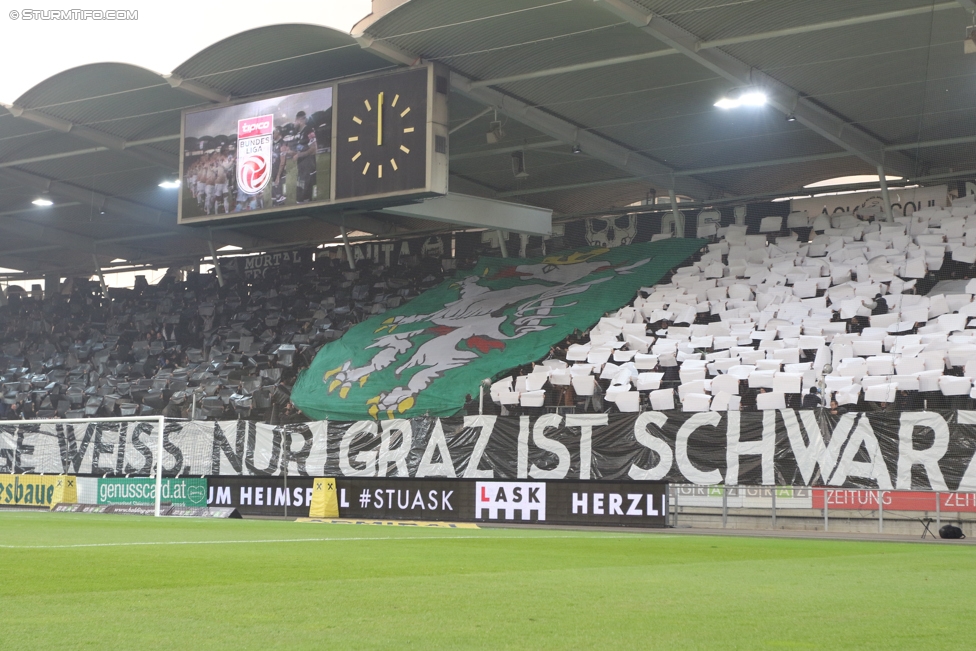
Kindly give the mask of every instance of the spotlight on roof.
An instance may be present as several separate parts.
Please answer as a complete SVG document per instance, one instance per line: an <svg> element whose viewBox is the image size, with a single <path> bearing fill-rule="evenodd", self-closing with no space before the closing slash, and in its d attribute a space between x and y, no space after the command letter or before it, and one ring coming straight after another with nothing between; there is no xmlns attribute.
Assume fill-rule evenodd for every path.
<svg viewBox="0 0 976 651"><path fill-rule="evenodd" d="M524 155L523 151L517 151L512 153L511 157L513 174L516 179L523 179L529 176L525 168Z"/></svg>
<svg viewBox="0 0 976 651"><path fill-rule="evenodd" d="M489 124L489 128L486 134L486 140L488 144L494 144L500 141L505 137L505 133L502 127L502 123L499 121L493 121Z"/></svg>
<svg viewBox="0 0 976 651"><path fill-rule="evenodd" d="M766 94L760 90L752 89L741 89L719 99L713 106L727 110L744 106L751 106L756 107L765 105L768 99Z"/></svg>
<svg viewBox="0 0 976 651"><path fill-rule="evenodd" d="M33 200L32 204L39 207L47 207L52 206L54 202L49 198L45 196L41 196Z"/></svg>
<svg viewBox="0 0 976 651"><path fill-rule="evenodd" d="M486 133L486 140L488 144L494 144L502 140L506 135L503 129L503 123L498 118L498 113L496 108L493 114L493 120L489 123L489 127Z"/></svg>
<svg viewBox="0 0 976 651"><path fill-rule="evenodd" d="M177 180L166 180L158 184L159 187L165 189L176 189L180 187L180 182Z"/></svg>
<svg viewBox="0 0 976 651"><path fill-rule="evenodd" d="M580 143L575 143L572 149L572 153L575 154L581 154L582 150L579 144Z"/></svg>
<svg viewBox="0 0 976 651"><path fill-rule="evenodd" d="M964 41L964 54L972 54L976 53L976 25L966 28L966 37Z"/></svg>
<svg viewBox="0 0 976 651"><path fill-rule="evenodd" d="M786 116L786 121L789 122L795 122L796 120L795 114L791 112L791 113Z"/></svg>

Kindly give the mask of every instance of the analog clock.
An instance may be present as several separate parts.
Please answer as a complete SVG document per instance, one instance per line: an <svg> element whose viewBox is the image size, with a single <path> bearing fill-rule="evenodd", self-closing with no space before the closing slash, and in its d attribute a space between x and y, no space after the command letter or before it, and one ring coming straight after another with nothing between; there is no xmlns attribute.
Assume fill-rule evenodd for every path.
<svg viewBox="0 0 976 651"><path fill-rule="evenodd" d="M342 83L337 88L335 179L336 199L362 197L425 188L427 184L428 69L418 69Z"/></svg>

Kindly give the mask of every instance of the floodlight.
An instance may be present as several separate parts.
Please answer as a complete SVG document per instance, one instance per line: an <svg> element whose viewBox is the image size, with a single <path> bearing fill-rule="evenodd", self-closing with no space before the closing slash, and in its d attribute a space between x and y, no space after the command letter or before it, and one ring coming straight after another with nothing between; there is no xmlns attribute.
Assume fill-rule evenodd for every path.
<svg viewBox="0 0 976 651"><path fill-rule="evenodd" d="M724 97L713 104L717 107L728 110L728 109L737 108L741 106L741 102L737 99L727 98L729 97Z"/></svg>
<svg viewBox="0 0 976 651"><path fill-rule="evenodd" d="M739 89L724 96L714 103L714 106L724 109L731 109L738 108L742 106L762 106L766 104L768 98L765 92L757 89Z"/></svg>
<svg viewBox="0 0 976 651"><path fill-rule="evenodd" d="M744 106L760 106L765 105L767 101L767 97L765 93L758 91L749 91L741 94L739 98L740 104Z"/></svg>

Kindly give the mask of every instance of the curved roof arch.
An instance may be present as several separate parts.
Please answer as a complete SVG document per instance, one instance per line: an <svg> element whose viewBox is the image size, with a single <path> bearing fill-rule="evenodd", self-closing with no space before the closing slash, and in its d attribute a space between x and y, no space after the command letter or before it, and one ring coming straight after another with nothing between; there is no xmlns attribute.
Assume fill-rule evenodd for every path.
<svg viewBox="0 0 976 651"><path fill-rule="evenodd" d="M180 78L199 82L232 96L246 96L320 82L341 77L359 74L390 66L374 55L365 51L346 33L324 26L308 24L278 24L253 29L233 35L206 48L175 68L171 74Z"/></svg>
<svg viewBox="0 0 976 651"><path fill-rule="evenodd" d="M121 62L97 62L70 68L42 80L26 91L13 103L19 107L34 109L43 109L48 107L84 101L143 88L151 88L165 84L158 73L134 64Z"/></svg>
<svg viewBox="0 0 976 651"><path fill-rule="evenodd" d="M175 226L176 195L156 187L177 172L181 110L231 99L274 93L352 75L433 59L451 69L450 190L549 207L564 215L623 207L656 191L659 197L669 189L705 201L802 194L800 186L825 177L878 173L873 161L883 154L887 171L915 182L940 182L976 168L976 128L971 122L971 64L961 48L967 13L949 3L923 0L822 0L814 5L778 0L740 6L716 0L618 0L555 2L550 0L374 0L371 14L360 20L349 34L316 24L328 10L316 5L302 12L303 23L256 26L257 20L173 64L90 63L50 76L19 95L14 106L0 106L0 203L1 254L31 269L91 270L93 251L103 264L117 258L158 263L198 259L209 252L209 232ZM333 239L338 232L337 221L295 218L274 223L214 227L214 243L252 250ZM771 87L772 104L753 113L719 112L712 105L746 67ZM356 229L381 234L394 222L361 215ZM491 145L484 136L497 108L507 136ZM38 213L29 201L42 191L59 200L53 210ZM510 154L522 149L528 178L514 178ZM398 218L397 233L435 227ZM208 32L182 26L187 39ZM783 119L795 104L797 122Z"/></svg>

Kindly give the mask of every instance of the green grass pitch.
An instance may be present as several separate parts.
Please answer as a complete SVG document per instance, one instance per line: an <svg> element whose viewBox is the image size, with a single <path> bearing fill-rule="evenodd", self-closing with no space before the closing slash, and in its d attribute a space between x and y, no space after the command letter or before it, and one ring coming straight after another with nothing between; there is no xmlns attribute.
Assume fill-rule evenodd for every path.
<svg viewBox="0 0 976 651"><path fill-rule="evenodd" d="M976 547L956 544L912 544L719 537L649 533L510 529L450 530L249 520L156 519L148 517L17 512L0 512L0 649L462 649L971 649L976 641L972 617L976 594Z"/></svg>

